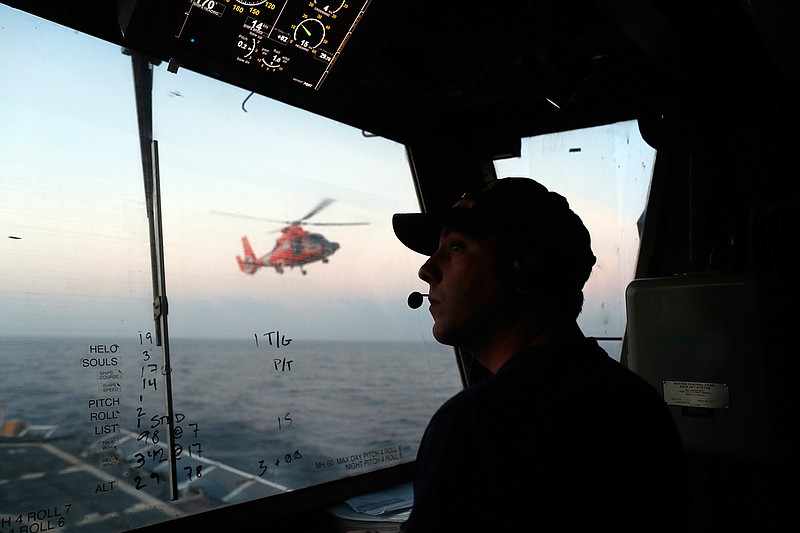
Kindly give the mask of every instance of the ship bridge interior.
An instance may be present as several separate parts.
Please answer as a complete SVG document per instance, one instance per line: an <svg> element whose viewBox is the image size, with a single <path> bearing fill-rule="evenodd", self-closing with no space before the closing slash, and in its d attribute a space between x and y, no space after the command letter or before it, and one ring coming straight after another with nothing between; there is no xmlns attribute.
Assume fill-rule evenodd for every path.
<svg viewBox="0 0 800 533"><path fill-rule="evenodd" d="M620 361L647 376L661 393L679 396L672 409L685 439L693 496L690 531L797 531L800 507L797 348L791 332L798 324L796 261L800 177L795 152L800 130L800 6L789 0L600 0L418 1L274 2L126 0L97 2L55 2L2 0L4 14L20 13L116 47L132 67L137 99L136 125L146 180L154 162L152 125L160 110L147 105L154 70L163 80L189 72L240 91L241 108L225 111L253 118L266 100L350 127L365 139L382 138L399 145L418 210L445 210L461 192L495 179L503 162L526 155L529 139L540 139L554 151L580 152L567 133L629 123L652 152L643 210L638 214L627 313L643 313L635 332L631 315L618 333ZM136 526L143 531L174 531L239 524L240 529L273 525L283 531L317 531L321 509L345 498L410 480L414 462L350 474L283 493ZM313 14L282 31L287 40L326 29L328 50L311 41L297 48L318 60L310 67L267 46L258 24L274 21L263 13L296 7ZM646 322L663 286L673 287L676 279L693 297L675 302L675 329L696 328L697 338L681 350L694 358L669 357L669 325ZM711 407L699 407L674 389L686 381L730 389L730 396L710 398ZM308 281L349 252L347 237L363 230L355 227L335 236L342 244L328 264L306 264ZM483 375L466 354L456 353L459 377L466 386ZM13 70L14 43L3 40L0 86ZM695 315L691 302L717 299L728 303ZM252 279L290 279L293 271L278 274L262 267ZM48 78L49 57L39 57L34 68ZM57 88L75 80L55 77L41 83ZM587 176L575 185L590 188L603 181ZM340 220L361 220L357 206ZM665 357L680 368L653 362L649 357ZM0 16L0 33L10 31L10 20ZM259 350L281 335L261 336ZM239 14L248 32L228 22ZM93 360L109 362L114 354L92 354ZM292 420L282 414L276 418L282 430ZM224 184L235 184L236 177L224 176ZM37 512L32 503L18 512ZM338 200L324 214L336 214Z"/></svg>

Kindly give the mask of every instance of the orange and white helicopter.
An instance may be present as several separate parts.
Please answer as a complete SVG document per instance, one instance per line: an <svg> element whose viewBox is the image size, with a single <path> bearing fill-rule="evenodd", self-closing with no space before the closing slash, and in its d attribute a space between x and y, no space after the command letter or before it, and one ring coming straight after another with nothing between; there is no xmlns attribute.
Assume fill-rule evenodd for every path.
<svg viewBox="0 0 800 533"><path fill-rule="evenodd" d="M286 266L290 268L299 267L303 275L307 274L304 265L318 261L328 264L328 257L341 247L337 242L328 241L322 234L306 232L301 226L306 225L329 226L365 225L369 222L343 222L339 223L309 222L307 220L335 201L328 198L321 201L318 205L302 218L292 221L285 221L242 215L236 215L229 213L217 213L230 216L283 223L288 225L280 229L281 235L270 252L260 257L255 254L247 236L241 237L244 250L244 257L236 256L240 270L247 274L254 275L259 268L266 267L274 268L277 273L282 274Z"/></svg>

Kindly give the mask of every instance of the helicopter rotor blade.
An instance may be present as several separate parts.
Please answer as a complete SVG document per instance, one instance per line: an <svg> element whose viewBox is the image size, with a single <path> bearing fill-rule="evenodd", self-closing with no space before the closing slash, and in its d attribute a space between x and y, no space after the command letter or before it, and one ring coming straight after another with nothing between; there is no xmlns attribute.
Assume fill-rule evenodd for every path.
<svg viewBox="0 0 800 533"><path fill-rule="evenodd" d="M217 215L237 218L264 221L279 223L284 224L291 224L291 221L282 220L256 216L228 212L216 211L211 211L212 214Z"/></svg>
<svg viewBox="0 0 800 533"><path fill-rule="evenodd" d="M289 223L295 224L299 224L315 215L320 211L328 206L335 201L330 198L325 198L313 209L303 217L302 217L296 221Z"/></svg>
<svg viewBox="0 0 800 533"><path fill-rule="evenodd" d="M305 222L304 225L323 226L344 226L365 225L369 225L369 222L343 222L339 223L309 222Z"/></svg>
<svg viewBox="0 0 800 533"><path fill-rule="evenodd" d="M312 217L335 201L334 199L326 198L321 201L308 213L303 217L294 221L288 220L274 219L270 218L222 211L211 211L212 214L222 216L244 219L263 221L278 223L285 225L298 226L303 225L326 226L344 226L369 225L369 222L309 222L306 220Z"/></svg>

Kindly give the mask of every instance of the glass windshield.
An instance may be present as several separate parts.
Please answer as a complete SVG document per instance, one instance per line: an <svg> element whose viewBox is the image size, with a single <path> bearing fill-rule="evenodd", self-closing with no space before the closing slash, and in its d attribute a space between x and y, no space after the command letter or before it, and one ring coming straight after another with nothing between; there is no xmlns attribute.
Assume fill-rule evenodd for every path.
<svg viewBox="0 0 800 533"><path fill-rule="evenodd" d="M156 340L149 231L131 61L119 48L0 5L0 117L0 217L4 229L0 254L0 454L0 529L122 531L234 503L279 494L412 461L425 425L437 407L461 387L453 352L432 340L430 315L405 305L421 261L393 238L391 213L419 210L404 147L184 70L169 74L164 64L154 66L152 97L153 136L158 142L166 293L170 366ZM168 429L167 376L171 378L174 428Z"/></svg>
<svg viewBox="0 0 800 533"><path fill-rule="evenodd" d="M521 157L497 161L496 170L499 177L524 176L533 178L566 197L571 207L582 219L592 236L592 248L598 260L584 289L585 303L578 322L586 335L597 337L610 355L619 360L626 323L624 295L626 287L634 277L640 242L639 225L646 205L656 153L641 137L635 120L598 127L538 136L523 139Z"/></svg>

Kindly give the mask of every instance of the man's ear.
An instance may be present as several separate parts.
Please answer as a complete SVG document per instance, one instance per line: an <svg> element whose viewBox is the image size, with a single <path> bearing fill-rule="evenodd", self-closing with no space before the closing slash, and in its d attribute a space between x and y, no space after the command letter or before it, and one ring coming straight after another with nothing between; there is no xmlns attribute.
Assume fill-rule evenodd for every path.
<svg viewBox="0 0 800 533"><path fill-rule="evenodd" d="M513 271L515 288L520 292L527 295L534 284L536 280L540 278L541 266L539 256L532 252L527 252L517 256L513 260Z"/></svg>

